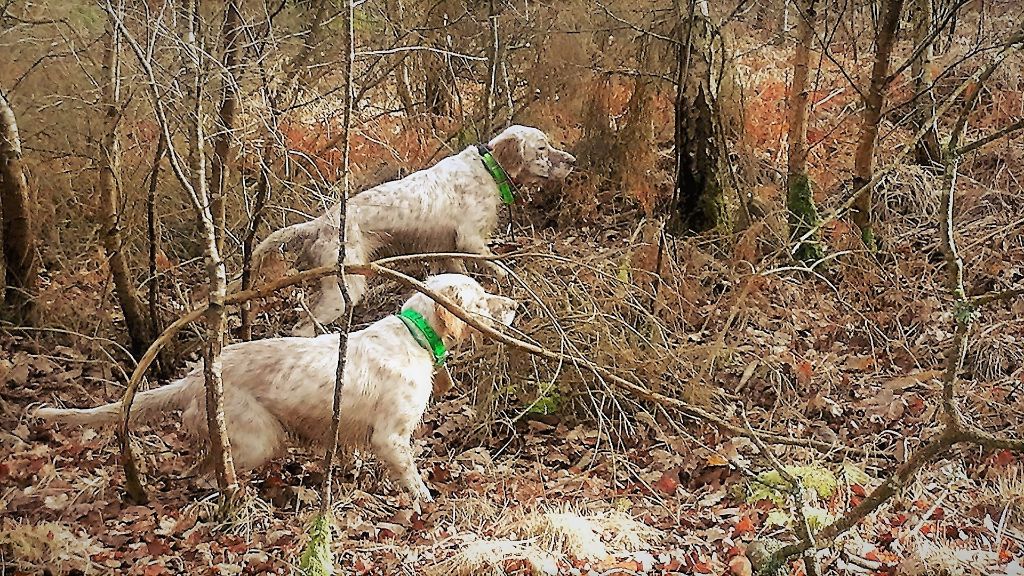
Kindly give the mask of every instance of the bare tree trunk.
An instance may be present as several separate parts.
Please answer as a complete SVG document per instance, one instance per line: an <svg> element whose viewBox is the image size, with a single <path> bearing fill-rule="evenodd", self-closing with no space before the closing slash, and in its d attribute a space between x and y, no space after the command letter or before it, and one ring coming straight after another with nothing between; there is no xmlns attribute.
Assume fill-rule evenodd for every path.
<svg viewBox="0 0 1024 576"><path fill-rule="evenodd" d="M338 263L344 263L347 234L347 206L350 189L350 139L353 91L352 66L354 51L354 37L351 0L346 0L347 16L342 26L347 53L341 73L346 87L343 97L343 136L341 145L342 155L342 184L339 201L339 236ZM340 408L349 332L351 328L353 306L343 274L338 273L338 282L342 293L345 309L345 322L339 334L339 347L337 360L331 432L328 448L325 453L324 468L326 476L321 503L321 514L330 514L331 502L332 461L337 448L340 423Z"/></svg>
<svg viewBox="0 0 1024 576"><path fill-rule="evenodd" d="M2 212L3 234L3 252L5 267L5 285L2 317L17 325L33 325L37 320L37 308L35 299L38 271L38 262L28 188L22 164L22 154L20 138L15 114L4 94L0 93L0 208Z"/></svg>
<svg viewBox="0 0 1024 576"><path fill-rule="evenodd" d="M257 186L257 192L250 224L243 239L242 250L242 271L241 282L243 291L249 290L252 286L252 257L255 241L255 237L261 222L263 213L270 194L270 167L272 151L272 146L268 137L268 143L265 147L261 161ZM252 340L252 317L251 302L247 301L242 304L240 317L241 338L246 341Z"/></svg>
<svg viewBox="0 0 1024 576"><path fill-rule="evenodd" d="M229 0L226 6L222 34L224 53L222 80L222 99L219 114L218 134L215 139L214 154L211 170L212 190L211 211L218 224L217 231L218 251L223 252L226 222L225 191L229 175L231 147L238 99L237 75L242 50L239 44L241 28L241 20L236 0Z"/></svg>
<svg viewBox="0 0 1024 576"><path fill-rule="evenodd" d="M780 46L785 43L791 26L790 15L792 0L782 0L782 3L779 16L775 24L774 44ZM801 18L798 13L798 18Z"/></svg>
<svg viewBox="0 0 1024 576"><path fill-rule="evenodd" d="M400 61L395 70L396 91L403 108L404 113L408 118L415 114L416 103L413 96L412 85L409 70L409 59L408 55L401 55ZM389 0L386 4L388 12L395 15L395 22L405 22L405 9L403 0ZM397 25L393 25L394 38L397 43L401 38L401 33Z"/></svg>
<svg viewBox="0 0 1024 576"><path fill-rule="evenodd" d="M888 74L892 52L898 32L904 0L884 0L884 10L877 37L875 55L869 90L865 97L859 144L856 151L853 184L853 189L857 190L870 183L874 171L875 151L886 91L889 83ZM873 192L869 189L859 196L853 206L852 215L854 221L860 230L863 242L869 250L874 251L877 247L877 240L872 221Z"/></svg>
<svg viewBox="0 0 1024 576"><path fill-rule="evenodd" d="M676 180L671 209L670 229L677 232L686 230L697 232L712 230L731 231L732 215L727 201L729 184L727 158L724 137L721 132L719 92L720 80L733 72L722 68L729 66L720 53L717 57L711 43L712 28L705 0L676 0L679 44L677 50L677 91L675 107Z"/></svg>
<svg viewBox="0 0 1024 576"><path fill-rule="evenodd" d="M424 85L425 112L440 117L453 116L456 108L455 95L450 84L449 59L444 53L427 52L422 56L425 76ZM448 49L445 39L445 28L448 22L448 0L442 0L437 5L430 8L427 15L427 28L434 31L429 34L435 48L443 51Z"/></svg>
<svg viewBox="0 0 1024 576"><path fill-rule="evenodd" d="M820 219L813 197L812 184L807 173L808 151L807 133L809 106L808 80L809 72L810 50L814 40L814 28L816 20L815 0L800 0L797 30L798 36L794 54L794 71L790 94L790 115L788 141L787 202L790 240L798 242L794 256L800 261L812 263L822 258L823 252L817 233L803 242L799 239L818 226Z"/></svg>
<svg viewBox="0 0 1024 576"><path fill-rule="evenodd" d="M913 124L916 132L924 130L924 135L915 144L914 158L918 164L924 166L937 166L941 164L941 150L937 128L933 119L936 107L935 95L932 89L933 76L931 66L934 53L933 44L930 34L934 19L933 0L913 0L913 36L915 49L925 46L913 63L911 69L914 82L914 92L917 96L913 113Z"/></svg>
<svg viewBox="0 0 1024 576"><path fill-rule="evenodd" d="M123 314L133 356L138 360L145 353L151 341L150 334L123 250L123 239L120 231L118 174L120 170L120 153L117 129L120 118L120 34L113 22L108 21L108 41L104 51L101 96L104 113L104 132L101 140L98 159L102 238L117 298Z"/></svg>
<svg viewBox="0 0 1024 576"><path fill-rule="evenodd" d="M498 71L499 55L500 47L499 43L498 18L494 0L488 0L488 18L490 25L490 31L491 41L488 53L488 70L483 97L483 111L484 121L483 134L479 135L484 142L493 136L493 115L495 90Z"/></svg>
<svg viewBox="0 0 1024 576"><path fill-rule="evenodd" d="M336 379L333 394L333 414L329 438L324 457L324 468L325 478L322 489L320 508L311 528L311 537L300 559L300 574L332 574L334 566L330 525L333 512L332 496L333 460L337 449L341 415L341 407L348 340L352 319L353 307L343 275L340 271L337 278L345 305L345 323L339 334L339 344L336 368ZM345 17L341 25L346 53L341 71L345 87L342 104L343 120L341 145L342 157L342 182L339 201L339 231L338 264L345 263L347 221L347 205L350 189L350 135L353 98L352 64L354 51L353 8L351 0L344 0Z"/></svg>
<svg viewBox="0 0 1024 576"><path fill-rule="evenodd" d="M157 264L157 255L159 248L159 235L156 208L156 196L159 180L160 166L166 150L163 138L158 138L149 180L146 205L147 209L148 263L149 264L147 285L148 295L148 326L150 330L150 342L155 341L163 331L159 313L159 290L160 282ZM170 375L170 354L161 351L158 361L158 377L166 380Z"/></svg>
<svg viewBox="0 0 1024 576"><path fill-rule="evenodd" d="M206 313L207 333L203 354L206 391L206 407L208 431L210 436L210 455L221 494L221 514L228 514L239 489L230 448L230 443L224 412L224 396L222 376L221 353L224 341L225 317L226 276L224 264L218 248L217 229L222 223L217 221L212 210L211 194L207 185L206 158L203 146L205 140L202 104L205 80L202 68L202 57L197 38L197 29L199 21L199 0L191 0L187 37L189 59L196 67L195 72L193 122L189 158L193 199L205 245L206 268L209 285L209 307Z"/></svg>

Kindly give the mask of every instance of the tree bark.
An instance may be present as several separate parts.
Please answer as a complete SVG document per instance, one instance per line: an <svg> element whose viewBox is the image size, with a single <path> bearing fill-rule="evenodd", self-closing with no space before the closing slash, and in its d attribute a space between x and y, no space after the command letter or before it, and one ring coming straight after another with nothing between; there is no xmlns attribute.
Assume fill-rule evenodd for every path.
<svg viewBox="0 0 1024 576"><path fill-rule="evenodd" d="M238 99L237 75L242 50L239 44L241 29L241 20L236 0L229 0L226 6L222 34L224 49L222 81L222 99L218 116L219 120L218 133L215 139L213 159L211 169L212 192L211 209L213 216L218 223L217 234L218 251L223 253L226 221L225 192L229 175L231 149Z"/></svg>
<svg viewBox="0 0 1024 576"><path fill-rule="evenodd" d="M257 186L257 192L250 224L243 239L242 250L242 271L241 282L243 291L249 290L252 286L252 258L255 242L255 237L261 223L264 210L270 194L270 167L272 160L272 137L268 136L261 161ZM245 341L252 340L252 313L251 302L247 301L241 305L240 321L241 338Z"/></svg>
<svg viewBox="0 0 1024 576"><path fill-rule="evenodd" d="M456 110L456 97L450 82L449 62L450 58L444 53L427 52L422 55L423 69L425 74L424 85L424 93L425 111L429 114L439 117L449 117L454 115ZM430 8L427 15L427 29L434 31L427 34L435 48L444 51L448 49L445 39L445 29L448 24L448 0L441 0L437 5Z"/></svg>
<svg viewBox="0 0 1024 576"><path fill-rule="evenodd" d="M205 141L202 103L205 81L202 73L200 50L196 36L199 17L199 0L191 0L187 37L190 61L196 65L194 91L195 100L192 118L193 123L190 141L189 160L194 202L205 247L206 270L209 284L209 307L206 313L207 330L205 347L203 352L206 393L206 408L208 432L210 436L210 455L221 496L221 514L228 514L239 489L230 448L230 443L224 411L224 394L222 376L221 353L224 343L226 280L225 268L218 246L217 229L222 223L217 221L212 209L211 194L207 184L206 157L202 146Z"/></svg>
<svg viewBox="0 0 1024 576"><path fill-rule="evenodd" d="M347 206L350 189L350 138L353 95L352 63L354 54L354 36L351 0L345 0L346 18L342 24L343 38L347 53L341 73L346 88L343 97L343 119L341 148L342 154L342 184L339 196L339 232L338 263L345 263L347 232ZM353 305L340 267L337 279L343 298L345 309L345 322L339 334L339 345L336 368L336 379L333 397L333 413L330 438L324 458L325 479L320 511L321 515L329 515L331 511L333 458L337 449L341 415L340 411L346 361L348 339L352 321Z"/></svg>
<svg viewBox="0 0 1024 576"><path fill-rule="evenodd" d="M487 141L493 136L493 118L494 100L499 60L500 47L499 42L498 19L494 0L488 0L488 16L490 36L490 43L488 51L488 73L482 98L482 103L484 122L482 134L477 134L481 141Z"/></svg>
<svg viewBox="0 0 1024 576"><path fill-rule="evenodd" d="M0 208L2 212L3 234L2 240L5 269L5 285L2 318L17 325L34 325L38 318L35 299L38 271L38 262L27 181L23 170L21 145L16 116L4 94L0 93Z"/></svg>
<svg viewBox="0 0 1024 576"><path fill-rule="evenodd" d="M807 135L809 98L808 85L810 51L814 38L814 29L816 18L816 0L801 0L798 17L798 37L794 54L794 71L790 94L790 107L787 185L787 203L790 241L798 241L808 232L819 226L820 218L813 197L812 185L807 172L808 154ZM800 261L812 263L822 258L823 251L817 232L811 237L795 246L795 256Z"/></svg>
<svg viewBox="0 0 1024 576"><path fill-rule="evenodd" d="M720 79L732 74L731 70L719 70L723 66L730 66L720 56L716 58L711 45L712 25L708 17L707 4L704 0L676 0L679 44L677 48L677 92L675 104L676 175L669 228L675 232L702 232L712 230L731 231L732 215L727 201L729 186L727 155L720 119L719 84Z"/></svg>
<svg viewBox="0 0 1024 576"><path fill-rule="evenodd" d="M870 182L874 171L875 150L885 97L889 81L888 74L892 52L898 32L904 0L884 0L884 10L877 37L870 86L865 98L859 142L855 156L853 189L858 189ZM869 190L859 196L853 207L852 216L861 233L864 244L871 252L877 248L877 239L873 225L872 207L873 203L873 190Z"/></svg>
<svg viewBox="0 0 1024 576"><path fill-rule="evenodd" d="M103 231L102 239L113 281L116 296L123 314L133 357L139 360L151 342L151 335L136 292L124 251L124 243L120 228L119 206L119 189L120 153L117 129L120 119L120 34L111 20L108 24L108 42L104 49L101 93L102 107L104 111L104 132L100 142L98 162L99 168L98 181L100 192L100 214Z"/></svg>
<svg viewBox="0 0 1024 576"><path fill-rule="evenodd" d="M915 49L924 46L919 55L914 61L911 68L916 99L912 118L915 132L923 131L923 137L916 141L914 152L915 160L920 166L933 167L940 165L942 159L938 132L933 117L935 113L936 103L932 87L933 77L931 66L934 53L934 40L929 36L934 22L933 0L913 0L913 36Z"/></svg>

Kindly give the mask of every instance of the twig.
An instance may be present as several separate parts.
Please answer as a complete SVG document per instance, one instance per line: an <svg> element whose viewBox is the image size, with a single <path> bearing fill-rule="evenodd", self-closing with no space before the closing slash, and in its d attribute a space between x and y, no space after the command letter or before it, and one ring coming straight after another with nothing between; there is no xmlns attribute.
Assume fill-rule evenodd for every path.
<svg viewBox="0 0 1024 576"><path fill-rule="evenodd" d="M481 260L498 260L501 256L485 256L466 254L447 253L389 258L366 264L342 264L343 273L385 277L424 294L439 303L459 318L491 339L546 359L577 364L638 398L675 409L685 416L709 423L733 435L749 436L747 430L705 410L678 399L665 396L624 378L593 362L580 356L552 351L508 335L471 316L448 299L411 277L386 267L387 263L419 259L426 261L456 257ZM282 288L338 273L339 266L323 266L285 277L256 289L227 295L224 304L237 304L254 298L265 297ZM140 360L128 384L129 390L134 393L159 350L183 327L201 318L206 309L205 305L179 318L166 329ZM877 456L876 452L854 447L845 447L810 439L792 437L759 430L754 432L764 441L773 444L811 448L824 452L839 450L849 454L866 457Z"/></svg>
<svg viewBox="0 0 1024 576"><path fill-rule="evenodd" d="M1024 118L1021 119L993 133L958 148L954 153L958 157L969 153L1018 130L1024 129Z"/></svg>
<svg viewBox="0 0 1024 576"><path fill-rule="evenodd" d="M806 496L801 480L788 471L769 448L758 438L748 420L745 411L741 413L746 429L750 432L749 436L759 450L789 486L789 491L797 521L797 532L807 548L803 552L803 558L806 576L819 576L819 568L816 557L816 548L814 544L814 536L804 509L806 505Z"/></svg>

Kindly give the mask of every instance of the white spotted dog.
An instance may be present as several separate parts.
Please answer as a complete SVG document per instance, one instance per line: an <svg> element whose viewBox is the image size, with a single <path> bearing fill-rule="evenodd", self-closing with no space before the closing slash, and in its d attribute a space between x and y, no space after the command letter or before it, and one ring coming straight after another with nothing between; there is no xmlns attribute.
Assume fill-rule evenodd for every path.
<svg viewBox="0 0 1024 576"><path fill-rule="evenodd" d="M445 361L447 350L467 336L469 326L428 296L418 293L407 300L399 314L388 316L349 336L342 394L340 442L346 446L367 447L386 465L393 479L417 500L432 500L416 467L411 446L411 436L422 417L431 394L433 374ZM289 437L306 446L325 446L330 430L339 338L335 333L312 338L282 337L233 344L224 348L222 357L226 423L235 464L242 471L259 467L285 451ZM182 410L182 422L190 438L201 444L209 437L207 430L204 377L200 368L174 383L138 394L131 410L132 422L154 421L174 410ZM425 285L457 303L463 310L490 323L496 321L509 325L515 317L517 301L487 293L474 279L458 274L444 274L428 278ZM40 408L33 413L44 420L90 426L113 425L120 420L121 404L117 402L89 409Z"/></svg>
<svg viewBox="0 0 1024 576"><path fill-rule="evenodd" d="M360 193L348 201L346 262L357 263L386 254L392 255L422 253L455 252L490 255L488 242L496 229L500 205L515 202L515 188L564 179L572 170L576 159L570 154L552 146L544 133L536 128L515 125L506 129L485 145L472 146L429 167L398 180L385 183ZM280 229L261 242L253 254L253 277L259 277L260 269L272 259L282 257L291 268L301 270L337 264L339 210L337 206L314 220ZM310 312L322 324L331 323L343 314L344 306L339 286L334 276L321 281L319 294L313 294ZM365 293L365 279L345 277L352 301L357 304ZM292 335L314 335L314 322L305 318L293 327ZM465 263L453 262L453 271L466 273ZM501 266L488 262L489 267L502 277L505 273Z"/></svg>

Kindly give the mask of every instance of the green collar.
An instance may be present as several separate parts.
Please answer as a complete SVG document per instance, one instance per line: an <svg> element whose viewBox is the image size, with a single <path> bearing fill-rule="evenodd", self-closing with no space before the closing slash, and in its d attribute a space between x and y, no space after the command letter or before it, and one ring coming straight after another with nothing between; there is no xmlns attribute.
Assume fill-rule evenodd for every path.
<svg viewBox="0 0 1024 576"><path fill-rule="evenodd" d="M406 326L410 333L419 345L431 353L435 361L435 366L439 366L443 365L447 357L447 350L445 345L442 340L429 324L423 316L414 310L410 309L405 309L396 315Z"/></svg>
<svg viewBox="0 0 1024 576"><path fill-rule="evenodd" d="M512 205L515 201L515 190L512 181L504 170L493 156L490 149L485 144L478 144L477 147L484 165L496 183L499 189L503 203L507 205Z"/></svg>

